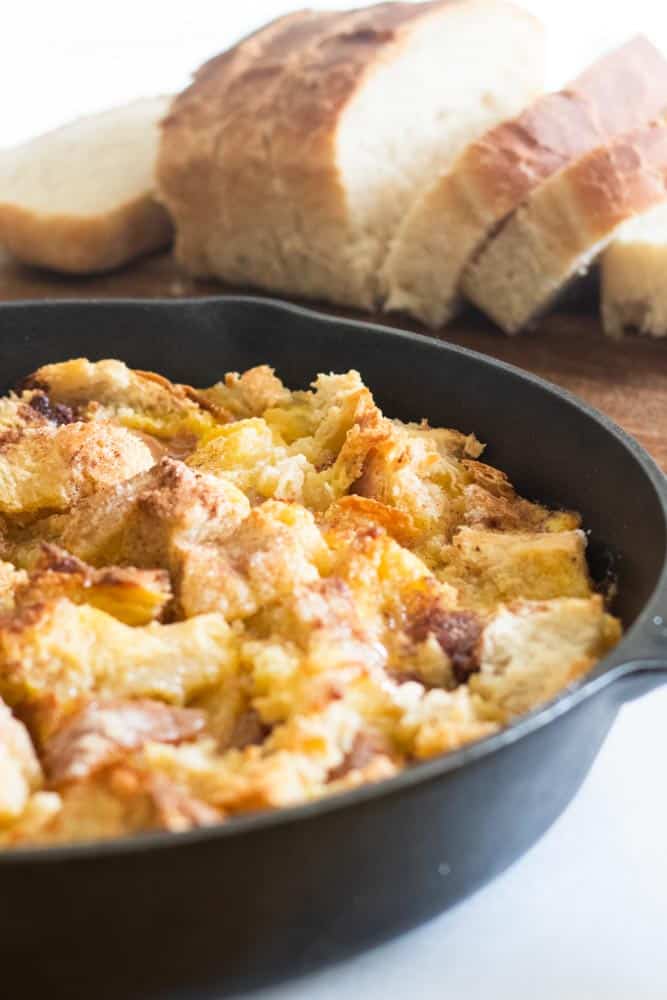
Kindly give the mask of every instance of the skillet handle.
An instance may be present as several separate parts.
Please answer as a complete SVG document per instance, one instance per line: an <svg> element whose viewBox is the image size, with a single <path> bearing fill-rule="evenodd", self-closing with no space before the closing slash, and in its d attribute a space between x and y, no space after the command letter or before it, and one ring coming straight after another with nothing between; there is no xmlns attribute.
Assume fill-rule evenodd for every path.
<svg viewBox="0 0 667 1000"><path fill-rule="evenodd" d="M615 663L616 675L622 682L619 686L623 700L631 700L651 691L660 684L667 682L667 599L664 610L655 609L640 623L636 626L638 633L635 652L626 651L624 655L619 654Z"/></svg>

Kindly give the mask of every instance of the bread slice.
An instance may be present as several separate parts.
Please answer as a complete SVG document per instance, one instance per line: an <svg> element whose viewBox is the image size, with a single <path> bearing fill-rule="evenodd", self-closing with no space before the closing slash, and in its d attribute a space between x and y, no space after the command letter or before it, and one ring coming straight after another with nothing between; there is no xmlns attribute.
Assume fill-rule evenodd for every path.
<svg viewBox="0 0 667 1000"><path fill-rule="evenodd" d="M667 336L667 204L664 204L624 224L602 256L600 263L601 285L601 310L604 330L610 337L621 337L627 328L658 338Z"/></svg>
<svg viewBox="0 0 667 1000"><path fill-rule="evenodd" d="M139 101L76 121L0 154L0 243L22 261L58 271L76 273L98 272L113 269L141 254L168 244L172 228L166 210L153 199L153 172L158 139L157 122L165 112L170 98L158 97Z"/></svg>
<svg viewBox="0 0 667 1000"><path fill-rule="evenodd" d="M663 202L667 197L667 125L661 121L633 131L595 150L554 175L537 188L510 218L464 274L464 292L509 334L517 333L537 318L556 298L571 280L584 273L627 220Z"/></svg>
<svg viewBox="0 0 667 1000"><path fill-rule="evenodd" d="M383 278L387 310L400 310L413 314L435 329L452 318L460 304L460 284L465 267L497 227L540 183L569 162L615 136L650 121L667 107L667 62L647 39L638 37L598 60L562 91L541 96L517 117L496 126L467 147L449 171L444 172L419 196L401 226L385 266Z"/></svg>
<svg viewBox="0 0 667 1000"><path fill-rule="evenodd" d="M388 3L349 12L300 11L275 21L200 68L191 87L176 99L164 124L157 173L160 194L176 223L176 256L191 274L369 308L378 298L378 272L393 232L418 190L474 136L516 110L539 91L543 69L543 36L539 22L504 0L427 3Z"/></svg>

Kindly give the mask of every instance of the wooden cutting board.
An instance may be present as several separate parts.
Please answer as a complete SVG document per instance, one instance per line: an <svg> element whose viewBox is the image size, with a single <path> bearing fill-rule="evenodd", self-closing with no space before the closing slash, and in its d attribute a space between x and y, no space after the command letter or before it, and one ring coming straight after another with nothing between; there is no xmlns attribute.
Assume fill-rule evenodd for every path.
<svg viewBox="0 0 667 1000"><path fill-rule="evenodd" d="M667 342L634 337L617 342L604 338L593 307L587 312L580 306L576 312L559 312L550 316L532 333L516 338L505 337L479 316L466 315L442 332L443 339L483 352L538 374L574 392L605 413L641 442L667 472ZM211 282L195 282L180 276L169 252L148 257L121 271L108 275L85 278L66 278L32 270L13 262L0 251L0 301L76 298L178 298L226 293L231 290ZM425 332L416 322L374 317L378 321ZM113 356L113 344L108 344L109 355Z"/></svg>

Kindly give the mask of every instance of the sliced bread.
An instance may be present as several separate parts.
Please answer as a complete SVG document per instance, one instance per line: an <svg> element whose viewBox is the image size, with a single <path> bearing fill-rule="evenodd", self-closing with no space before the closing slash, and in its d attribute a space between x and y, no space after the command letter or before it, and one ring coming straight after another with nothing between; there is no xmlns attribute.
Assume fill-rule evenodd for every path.
<svg viewBox="0 0 667 1000"><path fill-rule="evenodd" d="M83 118L0 154L0 241L17 259L61 272L84 273L112 270L140 254L169 244L172 227L165 209L153 198L153 172L158 139L157 123L166 110L170 99L161 97L137 101L119 108Z"/></svg>
<svg viewBox="0 0 667 1000"><path fill-rule="evenodd" d="M543 34L537 20L503 0L386 4L348 12L296 12L274 22L200 68L191 87L175 99L164 125L157 171L159 193L176 224L176 254L189 273L367 308L375 306L379 290L378 272L397 224L420 189L478 133L520 108L540 90L543 68Z"/></svg>
<svg viewBox="0 0 667 1000"><path fill-rule="evenodd" d="M667 197L667 125L661 122L635 130L586 155L543 182L515 212L464 274L464 292L508 333L512 334L531 324L559 295L571 280L584 273L627 220L663 202Z"/></svg>
<svg viewBox="0 0 667 1000"><path fill-rule="evenodd" d="M648 122L667 108L667 62L648 40L638 37L598 60L563 91L541 96L515 119L500 124L469 145L452 166L421 194L403 221L385 265L383 277L387 309L409 312L435 328L452 318L460 303L460 284L465 267L500 224L542 181L576 158L617 135Z"/></svg>
<svg viewBox="0 0 667 1000"><path fill-rule="evenodd" d="M601 308L604 331L611 337L620 337L628 329L654 337L667 337L667 204L664 204L624 224L602 256L600 263L601 287Z"/></svg>

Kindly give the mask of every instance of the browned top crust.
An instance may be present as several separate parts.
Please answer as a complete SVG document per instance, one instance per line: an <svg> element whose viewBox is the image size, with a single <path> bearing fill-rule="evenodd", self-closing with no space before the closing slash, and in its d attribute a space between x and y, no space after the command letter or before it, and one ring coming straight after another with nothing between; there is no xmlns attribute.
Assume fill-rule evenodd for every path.
<svg viewBox="0 0 667 1000"><path fill-rule="evenodd" d="M511 211L543 180L586 152L607 142L613 137L661 115L667 108L667 62L656 48L643 36L639 36L595 62L563 90L540 97L518 117L497 126L471 145L462 158L466 169L473 170L478 186L485 189L499 217Z"/></svg>
<svg viewBox="0 0 667 1000"><path fill-rule="evenodd" d="M166 204L175 223L177 257L188 273L354 305L371 306L381 295L380 266L404 208L473 134L518 108L538 90L542 28L535 19L505 0L439 0L425 3L386 3L347 12L301 11L276 20L200 68L191 86L175 99L164 121L156 166L157 196ZM528 48L521 72L514 71L514 48ZM476 49L485 50L485 59L474 58Z"/></svg>
<svg viewBox="0 0 667 1000"><path fill-rule="evenodd" d="M162 137L156 164L157 191L176 223L176 253L190 273L211 273L211 263L198 238L210 223L211 211L226 213L227 224L235 232L240 220L263 216L275 202L294 203L294 215L339 227L347 217L346 195L338 169L336 153L337 124L345 107L370 72L402 48L417 23L448 8L460 8L451 0L423 3L384 3L365 10L342 12L300 11L278 19L202 66L190 87L176 97L162 125ZM224 175L224 198L221 193L221 170Z"/></svg>
<svg viewBox="0 0 667 1000"><path fill-rule="evenodd" d="M582 675L617 639L621 629L591 589L577 516L522 500L502 473L474 460L483 447L470 435L384 416L357 372L319 375L309 391L290 391L267 368L234 375L195 393L211 408L188 404L161 378L130 371L121 362L77 360L40 369L52 405L78 406L78 423L56 426L23 395L0 398L0 426L19 435L71 433L73 428L125 431L125 452L137 443L126 422L166 440L186 429L194 446L184 461L163 456L149 467L68 499L67 509L23 520L34 496L18 496L17 517L0 517L4 562L0 562L0 685L0 736L0 848L37 843L65 843L153 830L185 830L247 812L302 803L389 776L410 763L488 736L520 712L542 702ZM26 454L2 451L7 482L25 480ZM24 427L23 408L42 423ZM91 450L97 438L87 435L80 448ZM43 479L42 461L32 480Z"/></svg>
<svg viewBox="0 0 667 1000"><path fill-rule="evenodd" d="M336 118L370 65L389 46L398 45L411 23L451 4L453 0L434 0L424 3L383 3L368 9L336 12L303 10L286 15L259 29L229 50L208 61L196 72L192 86L175 98L162 128L175 137L170 149L171 157L177 155L179 133L185 142L184 153L191 171L190 190L198 190L197 164L190 155L194 134L197 138L201 164L206 163L212 149L228 141L228 154L244 163L255 156L264 160L268 137L280 143L280 157L299 165L305 152L314 167L313 158L328 151ZM161 175L161 182L169 184L169 178Z"/></svg>
<svg viewBox="0 0 667 1000"><path fill-rule="evenodd" d="M635 130L617 139L605 147L594 151L575 164L568 173L571 186L580 207L588 231L595 237L607 236L612 229L626 220L664 200L667 195L667 125L654 123L644 128Z"/></svg>

